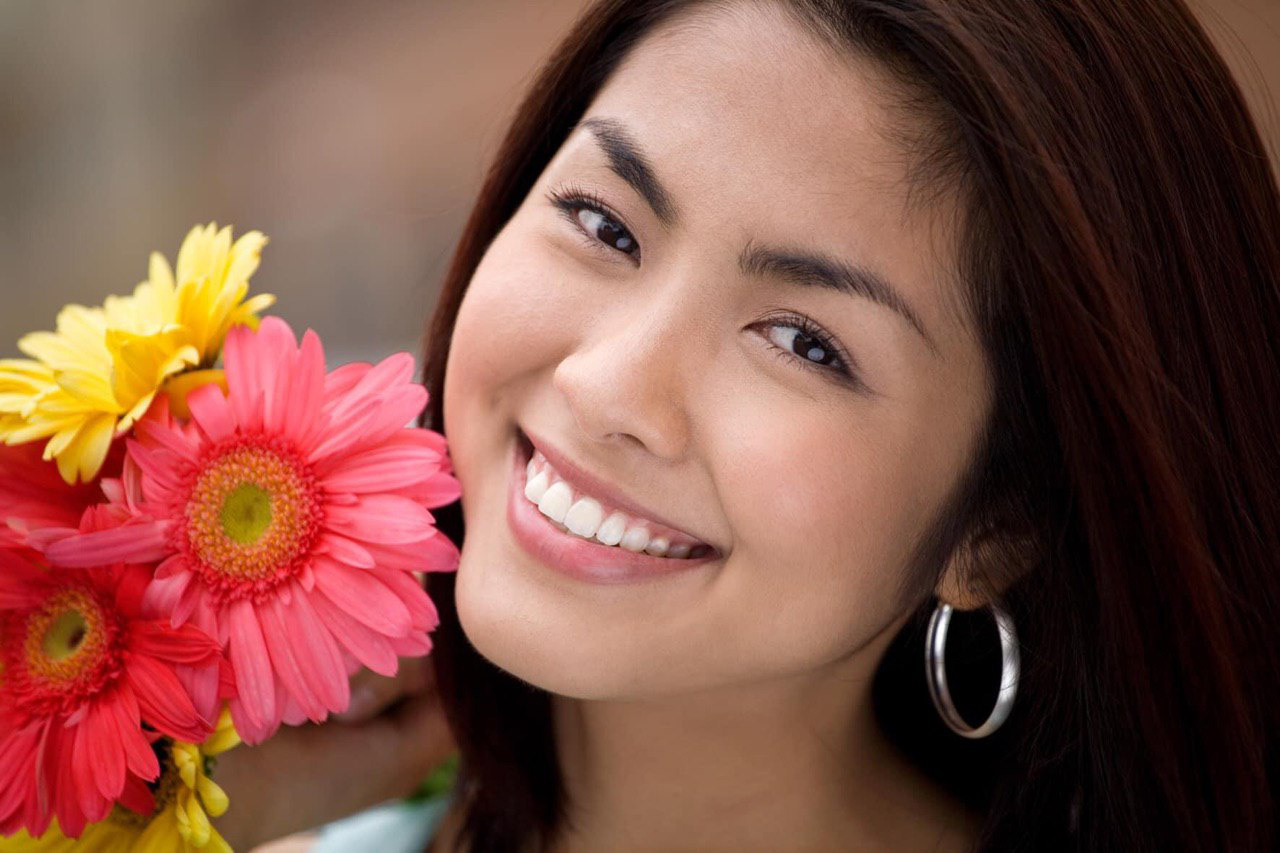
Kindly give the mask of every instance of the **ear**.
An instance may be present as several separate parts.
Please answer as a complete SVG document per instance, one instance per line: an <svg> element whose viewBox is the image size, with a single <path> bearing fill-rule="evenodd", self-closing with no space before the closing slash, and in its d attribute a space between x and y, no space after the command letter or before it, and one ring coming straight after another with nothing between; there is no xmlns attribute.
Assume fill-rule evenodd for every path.
<svg viewBox="0 0 1280 853"><path fill-rule="evenodd" d="M1039 555L1038 541L1034 537L992 532L988 531L967 537L955 550L941 573L935 592L940 601L949 604L957 610L975 610L986 606L995 597L1002 596L1009 587L1035 566Z"/></svg>

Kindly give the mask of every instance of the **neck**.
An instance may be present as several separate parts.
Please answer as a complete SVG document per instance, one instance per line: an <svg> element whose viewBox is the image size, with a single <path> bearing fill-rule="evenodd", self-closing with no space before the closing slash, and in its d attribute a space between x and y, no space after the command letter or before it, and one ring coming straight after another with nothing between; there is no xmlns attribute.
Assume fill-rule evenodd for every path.
<svg viewBox="0 0 1280 853"><path fill-rule="evenodd" d="M568 796L569 825L559 841L557 853L607 849L846 849L864 844L904 850L918 834L925 848L938 843L938 823L957 820L956 806L904 760L883 735L872 713L871 686L875 668L897 628L896 624L849 657L803 675L668 697L612 701L552 698L557 747Z"/></svg>

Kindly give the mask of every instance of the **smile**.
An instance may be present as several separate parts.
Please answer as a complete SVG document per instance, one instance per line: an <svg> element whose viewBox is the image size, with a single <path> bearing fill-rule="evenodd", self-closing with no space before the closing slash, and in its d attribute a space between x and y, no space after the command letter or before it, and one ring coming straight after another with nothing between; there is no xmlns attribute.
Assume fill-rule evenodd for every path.
<svg viewBox="0 0 1280 853"><path fill-rule="evenodd" d="M590 477L549 448L551 460L522 432L518 432L513 448L508 494L508 519L517 540L530 553L549 566L582 580L600 583L628 582L702 566L719 558L718 549L678 529L634 511L635 505L606 486L590 490L581 481Z"/></svg>

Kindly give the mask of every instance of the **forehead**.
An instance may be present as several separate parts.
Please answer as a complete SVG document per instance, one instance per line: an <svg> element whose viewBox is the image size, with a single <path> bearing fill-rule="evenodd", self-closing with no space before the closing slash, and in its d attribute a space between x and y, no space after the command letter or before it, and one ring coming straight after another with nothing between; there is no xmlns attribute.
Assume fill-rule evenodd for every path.
<svg viewBox="0 0 1280 853"><path fill-rule="evenodd" d="M949 194L938 194L925 206L908 205L910 154L901 145L903 117L896 108L899 84L873 60L835 49L814 37L776 4L747 2L725 5L714 4L678 15L645 35L616 68L585 114L617 118L629 127L683 213L682 227L732 241L734 250L748 238L806 242L879 270L899 284L930 326L944 338L961 332L955 243L958 206ZM580 129L565 147L598 154L589 133Z"/></svg>

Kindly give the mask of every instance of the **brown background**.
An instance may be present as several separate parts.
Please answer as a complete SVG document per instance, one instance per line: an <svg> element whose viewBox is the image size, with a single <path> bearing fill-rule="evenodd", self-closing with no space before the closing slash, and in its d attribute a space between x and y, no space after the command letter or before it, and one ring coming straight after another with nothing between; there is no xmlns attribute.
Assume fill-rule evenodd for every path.
<svg viewBox="0 0 1280 853"><path fill-rule="evenodd" d="M321 332L333 361L376 357L396 349L416 349L423 320L488 161L519 95L550 48L586 4L583 0L497 0L337 2L333 0L220 0L216 2L2 0L0 15L0 356L14 355L16 338L26 331L52 327L57 307L71 300L97 304L108 293L125 293L145 276L149 251L158 249L171 259L190 225L211 220L264 231L270 238L254 288L279 295L275 314ZM1247 90L1275 152L1280 125L1268 92L1280 92L1280 0L1198 0L1197 6Z"/></svg>

